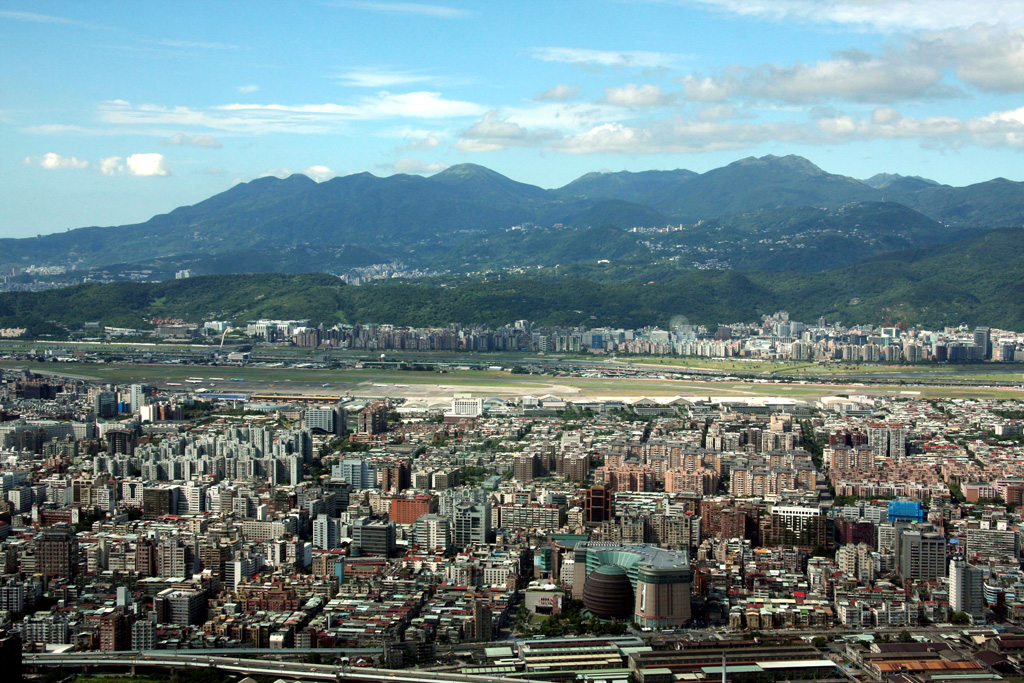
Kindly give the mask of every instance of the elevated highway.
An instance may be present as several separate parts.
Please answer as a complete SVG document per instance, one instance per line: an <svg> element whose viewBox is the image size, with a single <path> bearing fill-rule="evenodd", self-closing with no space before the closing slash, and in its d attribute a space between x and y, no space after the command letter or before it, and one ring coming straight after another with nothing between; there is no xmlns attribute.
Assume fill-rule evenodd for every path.
<svg viewBox="0 0 1024 683"><path fill-rule="evenodd" d="M155 650L148 651L24 654L24 667L37 669L51 667L78 668L122 669L133 676L138 668L173 669L213 669L226 673L245 675L261 675L308 681L358 682L431 683L495 683L508 680L500 676L483 676L409 669L401 670L288 662L237 656L211 655L194 650L169 651ZM542 683L526 679L516 679L526 683Z"/></svg>

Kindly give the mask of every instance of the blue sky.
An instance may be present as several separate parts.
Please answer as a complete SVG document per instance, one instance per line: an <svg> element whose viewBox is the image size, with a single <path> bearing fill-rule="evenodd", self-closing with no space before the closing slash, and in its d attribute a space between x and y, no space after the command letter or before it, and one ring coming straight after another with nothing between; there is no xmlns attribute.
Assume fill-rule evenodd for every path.
<svg viewBox="0 0 1024 683"><path fill-rule="evenodd" d="M61 2L0 0L0 236L30 236L78 227L138 222L261 176L303 172L318 180L355 172L428 174L465 161L482 164L523 182L556 188L589 171L687 168L701 172L750 155L799 153L829 171L863 178L882 171L924 176L959 186L999 176L1024 181L1024 3L990 0L619 0L420 3L353 0L310 2Z"/></svg>

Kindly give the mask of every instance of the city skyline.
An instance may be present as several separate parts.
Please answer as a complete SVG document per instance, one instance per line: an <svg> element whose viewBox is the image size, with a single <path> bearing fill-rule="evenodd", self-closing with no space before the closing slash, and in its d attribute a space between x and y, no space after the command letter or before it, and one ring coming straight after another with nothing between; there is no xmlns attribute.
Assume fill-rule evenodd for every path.
<svg viewBox="0 0 1024 683"><path fill-rule="evenodd" d="M887 3L731 0L490 5L472 2L396 3L351 1L282 6L256 2L240 14L231 5L151 4L124 9L109 3L73 4L0 2L0 22L6 34L0 122L6 152L0 175L6 193L0 237L30 236L79 227L139 222L262 175L305 173L318 180L351 173L432 173L459 163L479 163L517 180L547 187L561 186L586 172L683 168L702 172L749 155L800 153L831 172L863 178L878 172L920 175L957 186L1001 176L1019 180L1017 151L1024 140L1024 114L1020 114L1023 8L992 2Z"/></svg>

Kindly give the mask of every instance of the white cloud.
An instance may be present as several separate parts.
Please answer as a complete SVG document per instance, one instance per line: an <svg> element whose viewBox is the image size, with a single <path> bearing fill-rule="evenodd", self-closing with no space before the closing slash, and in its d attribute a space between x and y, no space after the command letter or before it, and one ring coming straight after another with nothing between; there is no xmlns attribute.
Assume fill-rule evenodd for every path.
<svg viewBox="0 0 1024 683"><path fill-rule="evenodd" d="M554 150L574 154L621 154L696 153L745 148L768 141L795 142L814 144L825 141L826 135L815 127L791 122L744 123L728 121L691 120L678 115L668 118L629 125L619 122L606 123L583 132L567 136L550 147Z"/></svg>
<svg viewBox="0 0 1024 683"><path fill-rule="evenodd" d="M918 118L905 115L892 107L878 107L865 117L839 112L820 113L810 124L796 121L746 122L700 118L693 120L678 116L629 124L618 121L606 122L584 131L567 135L549 145L550 150L573 154L617 154L632 155L666 153L692 153L749 148L765 142L811 145L832 145L877 140L914 140L927 147L959 148L967 145L1010 148L1024 151L1024 108L994 112L984 116L964 119L951 116L931 116Z"/></svg>
<svg viewBox="0 0 1024 683"><path fill-rule="evenodd" d="M248 84L248 85L237 86L237 91L242 94L249 94L257 92L259 90L259 86L254 84Z"/></svg>
<svg viewBox="0 0 1024 683"><path fill-rule="evenodd" d="M166 162L166 158L162 154L154 153L137 153L127 157L126 162L127 172L132 175L139 176L167 176L171 175L170 170Z"/></svg>
<svg viewBox="0 0 1024 683"><path fill-rule="evenodd" d="M689 59L688 55L646 51L612 51L558 47L533 48L532 54L535 58L544 61L586 66L626 68L661 69L671 68L679 62Z"/></svg>
<svg viewBox="0 0 1024 683"><path fill-rule="evenodd" d="M559 137L555 131L541 129L531 131L516 123L504 118L495 110L487 112L482 119L463 132L455 146L462 151L477 152L495 151L514 146L527 146L537 144Z"/></svg>
<svg viewBox="0 0 1024 683"><path fill-rule="evenodd" d="M433 77L410 71L391 71L380 69L364 69L362 70L352 70L336 75L335 79L342 85L353 87L362 87L378 89L432 81Z"/></svg>
<svg viewBox="0 0 1024 683"><path fill-rule="evenodd" d="M912 40L908 48L921 63L951 66L959 79L982 90L1000 92L1024 92L1024 30L1009 31L1004 28L994 28L978 24L967 30L932 32L923 33Z"/></svg>
<svg viewBox="0 0 1024 683"><path fill-rule="evenodd" d="M698 5L718 9L741 16L775 20L839 25L885 32L968 28L977 24L1000 24L1015 27L1024 26L1024 4L1010 0L763 0L676 0L681 4Z"/></svg>
<svg viewBox="0 0 1024 683"><path fill-rule="evenodd" d="M701 109L698 113L698 118L703 121L709 121L733 118L737 116L737 112L735 108L729 105L723 104L712 104Z"/></svg>
<svg viewBox="0 0 1024 683"><path fill-rule="evenodd" d="M183 133L178 133L166 140L165 143L169 145L180 146L190 146L215 149L221 149L223 145L220 141L208 135L187 135Z"/></svg>
<svg viewBox="0 0 1024 683"><path fill-rule="evenodd" d="M441 162L430 163L421 160L406 158L400 158L394 162L393 167L394 174L433 174L445 170L449 165Z"/></svg>
<svg viewBox="0 0 1024 683"><path fill-rule="evenodd" d="M404 137L407 141L405 148L415 150L428 150L438 147L442 141L442 135L433 131L415 131Z"/></svg>
<svg viewBox="0 0 1024 683"><path fill-rule="evenodd" d="M66 157L59 154L50 152L45 154L40 157L27 157L22 161L27 165L35 165L47 170L68 169L78 170L87 168L90 165L88 161L72 156Z"/></svg>
<svg viewBox="0 0 1024 683"><path fill-rule="evenodd" d="M110 157L101 158L99 165L100 171L105 175L116 175L124 172L123 158L119 156L112 156Z"/></svg>
<svg viewBox="0 0 1024 683"><path fill-rule="evenodd" d="M421 3L397 2L380 2L356 0L337 0L331 4L339 7L366 10L394 14L401 14L439 18L460 18L468 15L467 11L446 6Z"/></svg>
<svg viewBox="0 0 1024 683"><path fill-rule="evenodd" d="M734 97L802 104L817 102L835 98L863 102L892 102L910 99L930 99L947 98L960 94L959 89L943 83L943 70L941 64L923 62L910 55L890 49L879 56L851 50L814 64L797 63L787 66L767 64L756 67L731 66L716 77L687 76L681 79L687 98L694 101L721 102Z"/></svg>
<svg viewBox="0 0 1024 683"><path fill-rule="evenodd" d="M339 175L337 173L328 167L323 165L313 165L303 170L302 173L312 179L319 183Z"/></svg>
<svg viewBox="0 0 1024 683"><path fill-rule="evenodd" d="M560 83L554 87L539 93L533 99L537 101L563 102L572 100L578 97L580 90L580 85L572 85Z"/></svg>
<svg viewBox="0 0 1024 683"><path fill-rule="evenodd" d="M105 102L99 106L99 117L104 123L127 126L198 127L223 131L256 134L281 132L302 133L329 133L349 121L391 119L436 119L481 116L488 108L472 102L446 99L436 92L417 91L399 94L384 92L359 98L353 104L338 104L332 103L301 105L234 103L202 109L156 105L134 105L121 101Z"/></svg>
<svg viewBox="0 0 1024 683"><path fill-rule="evenodd" d="M663 106L673 103L674 95L665 92L658 86L650 84L638 85L630 83L622 87L606 88L604 102L612 105L630 108L643 108Z"/></svg>
<svg viewBox="0 0 1024 683"><path fill-rule="evenodd" d="M501 109L503 116L527 128L551 129L567 132L580 132L610 120L615 120L624 116L624 110L620 107L599 103L582 102L574 103L561 103L549 102L520 107L506 107Z"/></svg>

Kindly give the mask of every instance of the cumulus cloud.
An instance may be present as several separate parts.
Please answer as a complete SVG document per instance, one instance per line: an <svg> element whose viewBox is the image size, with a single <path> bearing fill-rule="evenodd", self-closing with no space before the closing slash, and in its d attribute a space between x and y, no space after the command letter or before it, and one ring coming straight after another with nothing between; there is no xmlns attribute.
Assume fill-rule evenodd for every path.
<svg viewBox="0 0 1024 683"><path fill-rule="evenodd" d="M137 176L169 176L171 173L164 156L158 153L136 153L128 156L126 160L126 169L129 174Z"/></svg>
<svg viewBox="0 0 1024 683"><path fill-rule="evenodd" d="M302 173L317 182L322 182L338 175L337 173L328 167L323 165L313 165L303 170Z"/></svg>
<svg viewBox="0 0 1024 683"><path fill-rule="evenodd" d="M406 142L405 148L415 150L427 150L435 148L441 144L442 138L441 134L431 131L415 131L405 135Z"/></svg>
<svg viewBox="0 0 1024 683"><path fill-rule="evenodd" d="M242 94L249 94L257 92L259 90L259 86L254 84L248 84L248 85L237 86L237 91Z"/></svg>
<svg viewBox="0 0 1024 683"><path fill-rule="evenodd" d="M66 157L56 153L50 152L38 157L27 157L22 161L27 165L34 165L47 170L68 169L80 170L88 167L90 162L73 156Z"/></svg>
<svg viewBox="0 0 1024 683"><path fill-rule="evenodd" d="M394 173L413 174L433 174L445 170L449 165L441 162L430 163L421 160L406 158L402 158L395 161L393 165L393 169Z"/></svg>
<svg viewBox="0 0 1024 683"><path fill-rule="evenodd" d="M768 64L755 67L731 66L715 77L687 76L681 79L687 98L694 101L721 102L734 97L803 104L836 98L862 102L893 102L910 99L928 99L947 98L961 94L957 88L944 84L942 65L920 61L902 52L888 51L878 56L856 51L849 51L813 64L774 65Z"/></svg>
<svg viewBox="0 0 1024 683"><path fill-rule="evenodd" d="M619 122L603 124L583 132L565 137L552 147L559 151L575 154L608 154L695 153L743 148L771 139L792 141L800 137L799 126L779 123L763 124L740 124L728 122L694 121L678 117L630 126Z"/></svg>
<svg viewBox="0 0 1024 683"><path fill-rule="evenodd" d="M613 51L559 47L544 47L531 50L533 57L542 61L570 64L580 66L626 68L659 69L671 68L681 61L688 59L688 55L647 51Z"/></svg>
<svg viewBox="0 0 1024 683"><path fill-rule="evenodd" d="M580 92L580 86L575 84L566 84L560 83L554 87L539 93L534 97L534 101L547 102L563 102L572 100L577 98Z"/></svg>
<svg viewBox="0 0 1024 683"><path fill-rule="evenodd" d="M658 86L650 84L638 85L630 83L622 87L606 88L604 102L612 105L630 108L643 108L663 106L673 103L674 95L665 92Z"/></svg>
<svg viewBox="0 0 1024 683"><path fill-rule="evenodd" d="M101 158L99 165L100 171L105 175L115 175L124 172L123 158L119 156L112 156L110 157Z"/></svg>
<svg viewBox="0 0 1024 683"><path fill-rule="evenodd" d="M1016 27L1024 25L1024 7L1019 3L1002 0L829 0L825 2L818 0L680 0L685 4L706 6L738 15L778 20L840 25L886 32L967 28L979 24L1001 24Z"/></svg>
<svg viewBox="0 0 1024 683"><path fill-rule="evenodd" d="M537 144L559 137L555 131L542 129L530 130L501 116L496 110L488 111L482 119L463 132L455 146L462 151L477 152L495 151L515 146L527 146Z"/></svg>
<svg viewBox="0 0 1024 683"><path fill-rule="evenodd" d="M166 144L177 146L190 146L217 149L223 148L222 142L208 135L194 135L190 136L183 133L178 133L165 141Z"/></svg>
<svg viewBox="0 0 1024 683"><path fill-rule="evenodd" d="M920 62L950 66L959 79L982 90L1000 92L1024 92L1024 30L1008 30L978 24L966 30L923 33L912 40L908 48Z"/></svg>

